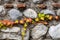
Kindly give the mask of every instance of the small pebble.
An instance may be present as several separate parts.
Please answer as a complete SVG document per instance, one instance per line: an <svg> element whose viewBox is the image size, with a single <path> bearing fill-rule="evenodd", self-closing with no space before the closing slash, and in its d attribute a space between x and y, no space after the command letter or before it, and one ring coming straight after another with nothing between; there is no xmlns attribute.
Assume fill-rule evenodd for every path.
<svg viewBox="0 0 60 40"><path fill-rule="evenodd" d="M9 3L13 2L15 0L4 0L4 2Z"/></svg>
<svg viewBox="0 0 60 40"><path fill-rule="evenodd" d="M0 16L4 16L6 14L4 6L0 5Z"/></svg>
<svg viewBox="0 0 60 40"><path fill-rule="evenodd" d="M7 2L10 0L3 0Z"/></svg>
<svg viewBox="0 0 60 40"><path fill-rule="evenodd" d="M7 8L13 8L13 4L4 4L4 7Z"/></svg>
<svg viewBox="0 0 60 40"><path fill-rule="evenodd" d="M37 16L36 10L35 12L33 9L28 9L23 12L24 16L31 18L36 18Z"/></svg>
<svg viewBox="0 0 60 40"><path fill-rule="evenodd" d="M19 8L23 8L27 6L23 3L21 4L17 4L18 9Z"/></svg>
<svg viewBox="0 0 60 40"><path fill-rule="evenodd" d="M4 8L4 7L0 5L0 12L2 12Z"/></svg>
<svg viewBox="0 0 60 40"><path fill-rule="evenodd" d="M46 8L46 5L42 4L39 4L36 6L43 9Z"/></svg>
<svg viewBox="0 0 60 40"><path fill-rule="evenodd" d="M34 3L40 3L44 0L33 0Z"/></svg>
<svg viewBox="0 0 60 40"><path fill-rule="evenodd" d="M26 0L17 0L20 2L24 2L28 0Z"/></svg>
<svg viewBox="0 0 60 40"><path fill-rule="evenodd" d="M57 2L60 0L53 0L51 1Z"/></svg>
<svg viewBox="0 0 60 40"><path fill-rule="evenodd" d="M52 6L55 7L60 8L60 3L52 3Z"/></svg>
<svg viewBox="0 0 60 40"><path fill-rule="evenodd" d="M57 10L57 15L60 16L60 9Z"/></svg>

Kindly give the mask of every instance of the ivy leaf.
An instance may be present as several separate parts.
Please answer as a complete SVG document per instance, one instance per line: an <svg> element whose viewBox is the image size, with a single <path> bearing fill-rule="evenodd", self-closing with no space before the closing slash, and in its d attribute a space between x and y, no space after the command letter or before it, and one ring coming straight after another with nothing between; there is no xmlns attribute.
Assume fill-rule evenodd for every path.
<svg viewBox="0 0 60 40"><path fill-rule="evenodd" d="M38 13L38 15L39 19L44 20L45 18L45 14L41 13Z"/></svg>
<svg viewBox="0 0 60 40"><path fill-rule="evenodd" d="M39 18L36 18L35 21L39 21Z"/></svg>
<svg viewBox="0 0 60 40"><path fill-rule="evenodd" d="M8 27L4 26L1 28L6 30L7 28Z"/></svg>
<svg viewBox="0 0 60 40"><path fill-rule="evenodd" d="M45 17L45 13L44 15L42 12L41 17Z"/></svg>
<svg viewBox="0 0 60 40"><path fill-rule="evenodd" d="M34 22L36 21L32 20L32 24L36 23Z"/></svg>
<svg viewBox="0 0 60 40"><path fill-rule="evenodd" d="M47 15L44 17L48 18L51 16Z"/></svg>
<svg viewBox="0 0 60 40"><path fill-rule="evenodd" d="M42 14L38 13L38 17L42 16L40 15Z"/></svg>
<svg viewBox="0 0 60 40"><path fill-rule="evenodd" d="M24 27L27 27L28 26L26 22L24 25Z"/></svg>
<svg viewBox="0 0 60 40"><path fill-rule="evenodd" d="M41 17L45 17L45 14L41 13L38 13L38 17L40 18Z"/></svg>
<svg viewBox="0 0 60 40"><path fill-rule="evenodd" d="M39 19L43 20L46 18L42 17Z"/></svg>
<svg viewBox="0 0 60 40"><path fill-rule="evenodd" d="M22 33L22 36L25 36L25 31L22 31L21 35Z"/></svg>

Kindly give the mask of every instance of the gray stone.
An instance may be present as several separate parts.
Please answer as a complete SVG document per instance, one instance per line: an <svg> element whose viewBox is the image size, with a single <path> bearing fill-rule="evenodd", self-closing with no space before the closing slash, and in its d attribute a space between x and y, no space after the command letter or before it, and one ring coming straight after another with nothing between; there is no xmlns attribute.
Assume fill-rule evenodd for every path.
<svg viewBox="0 0 60 40"><path fill-rule="evenodd" d="M6 33L2 33L2 39L6 39L8 35L9 36L10 35Z"/></svg>
<svg viewBox="0 0 60 40"><path fill-rule="evenodd" d="M52 39L43 39L46 40L54 40Z"/></svg>
<svg viewBox="0 0 60 40"><path fill-rule="evenodd" d="M1 31L0 34L0 39L5 39L7 37L3 37L3 33Z"/></svg>
<svg viewBox="0 0 60 40"><path fill-rule="evenodd" d="M55 38L60 38L60 24L59 24L55 26L50 26L49 31L50 36L54 39L54 38L57 39Z"/></svg>
<svg viewBox="0 0 60 40"><path fill-rule="evenodd" d="M4 16L6 14L4 6L0 5L0 16Z"/></svg>
<svg viewBox="0 0 60 40"><path fill-rule="evenodd" d="M5 29L7 30L1 29L2 32L20 32L20 27L14 27L10 28Z"/></svg>
<svg viewBox="0 0 60 40"><path fill-rule="evenodd" d="M16 33L3 33L2 38L3 39L8 38L9 39L13 39L17 40L18 39L22 40L21 35L16 34L18 35L14 34Z"/></svg>
<svg viewBox="0 0 60 40"><path fill-rule="evenodd" d="M33 39L39 38L40 37L46 34L46 33L48 29L45 25L39 23L39 24L36 25L32 30L31 35Z"/></svg>
<svg viewBox="0 0 60 40"><path fill-rule="evenodd" d="M17 18L22 16L22 14L19 10L15 9L12 9L8 11L8 14L12 20L16 20Z"/></svg>
<svg viewBox="0 0 60 40"><path fill-rule="evenodd" d="M57 10L57 15L59 15L60 17L60 9Z"/></svg>
<svg viewBox="0 0 60 40"><path fill-rule="evenodd" d="M43 40L43 37L42 37L37 40Z"/></svg>
<svg viewBox="0 0 60 40"><path fill-rule="evenodd" d="M4 2L13 2L15 0L4 0Z"/></svg>
<svg viewBox="0 0 60 40"><path fill-rule="evenodd" d="M22 40L21 35L11 34L11 32L7 38L12 39L13 39L20 40L18 39Z"/></svg>
<svg viewBox="0 0 60 40"><path fill-rule="evenodd" d="M37 17L37 13L32 9L28 9L23 12L23 13L26 17L35 18Z"/></svg>
<svg viewBox="0 0 60 40"><path fill-rule="evenodd" d="M27 1L25 0L18 0L22 2Z"/></svg>
<svg viewBox="0 0 60 40"><path fill-rule="evenodd" d="M56 2L60 1L60 0L54 0L52 1Z"/></svg>
<svg viewBox="0 0 60 40"><path fill-rule="evenodd" d="M44 9L46 10L42 10L41 13L48 14L50 14L55 15L54 11L48 10L50 9Z"/></svg>
<svg viewBox="0 0 60 40"><path fill-rule="evenodd" d="M34 3L40 3L44 0L33 0Z"/></svg>
<svg viewBox="0 0 60 40"><path fill-rule="evenodd" d="M5 0L3 1L8 2L10 0Z"/></svg>

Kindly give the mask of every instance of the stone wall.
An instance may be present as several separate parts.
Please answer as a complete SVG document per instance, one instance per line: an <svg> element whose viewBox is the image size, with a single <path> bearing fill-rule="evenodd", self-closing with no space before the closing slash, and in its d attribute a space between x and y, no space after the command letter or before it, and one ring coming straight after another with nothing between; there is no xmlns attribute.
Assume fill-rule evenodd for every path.
<svg viewBox="0 0 60 40"><path fill-rule="evenodd" d="M8 19L9 20L13 21L23 19L23 17L33 18L33 19L37 17L38 12L40 12L46 14L51 14L55 16L58 15L60 15L60 8L59 10L60 7L56 7L55 8L52 4L56 3L60 3L60 0L0 0L0 20ZM41 24L41 23L33 25L35 24L32 24L28 25L28 27L26 31L26 35L24 36L24 40L60 40L59 37L60 39L60 19L59 21L53 20L48 22L50 23L47 25ZM21 30L22 32L23 30L23 25L15 25L14 27L10 29L8 28L5 30L2 29L0 33L0 40L22 40ZM5 8L5 5L9 3L10 4L12 4L9 6L13 5L14 7L9 8ZM47 6L46 7L45 9L43 6L39 8L39 7L36 6L39 4L43 4ZM22 6L23 7L22 9L21 6L20 6L17 7L17 4L20 4L23 3L27 6ZM17 8L19 7L20 7L21 8ZM58 5L59 6L60 4ZM40 5L40 6L41 6L42 5ZM56 4L56 6L57 6L57 5Z"/></svg>

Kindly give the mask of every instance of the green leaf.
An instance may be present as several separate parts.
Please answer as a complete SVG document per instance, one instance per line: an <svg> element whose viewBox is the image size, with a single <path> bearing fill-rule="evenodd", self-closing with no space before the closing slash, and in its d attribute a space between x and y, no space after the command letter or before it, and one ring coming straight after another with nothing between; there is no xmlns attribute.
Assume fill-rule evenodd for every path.
<svg viewBox="0 0 60 40"><path fill-rule="evenodd" d="M38 17L42 16L40 15L42 14L38 13Z"/></svg>
<svg viewBox="0 0 60 40"><path fill-rule="evenodd" d="M46 18L42 17L39 19L43 20Z"/></svg>
<svg viewBox="0 0 60 40"><path fill-rule="evenodd" d="M1 28L6 30L7 28L8 27L4 26Z"/></svg>
<svg viewBox="0 0 60 40"><path fill-rule="evenodd" d="M31 22L34 23L34 21Z"/></svg>
<svg viewBox="0 0 60 40"><path fill-rule="evenodd" d="M45 17L49 18L51 16L47 15Z"/></svg>
<svg viewBox="0 0 60 40"><path fill-rule="evenodd" d="M40 18L41 17L45 17L45 14L41 13L38 13L38 17Z"/></svg>
<svg viewBox="0 0 60 40"><path fill-rule="evenodd" d="M1 25L0 28L2 27Z"/></svg>
<svg viewBox="0 0 60 40"><path fill-rule="evenodd" d="M45 17L45 13L44 15L42 12L41 17Z"/></svg>

